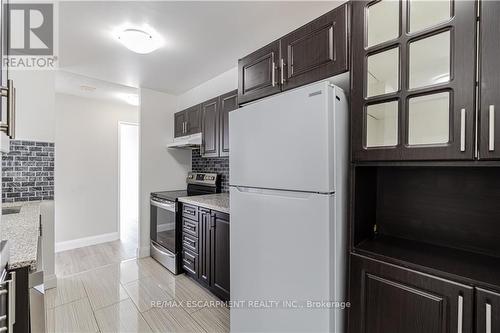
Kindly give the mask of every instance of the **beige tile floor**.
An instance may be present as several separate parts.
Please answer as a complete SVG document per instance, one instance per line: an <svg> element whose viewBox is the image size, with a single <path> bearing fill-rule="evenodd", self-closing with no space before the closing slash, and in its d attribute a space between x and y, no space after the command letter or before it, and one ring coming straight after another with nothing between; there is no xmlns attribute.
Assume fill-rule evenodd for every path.
<svg viewBox="0 0 500 333"><path fill-rule="evenodd" d="M117 260L112 258L111 253L120 254L120 245L114 242L82 249L62 252L58 254L59 270L57 288L46 290L46 300L47 332L79 332L229 332L229 310L222 305L214 304L218 299L184 275L174 276L151 258ZM90 258L101 257L92 267ZM195 304L191 301L202 301Z"/></svg>

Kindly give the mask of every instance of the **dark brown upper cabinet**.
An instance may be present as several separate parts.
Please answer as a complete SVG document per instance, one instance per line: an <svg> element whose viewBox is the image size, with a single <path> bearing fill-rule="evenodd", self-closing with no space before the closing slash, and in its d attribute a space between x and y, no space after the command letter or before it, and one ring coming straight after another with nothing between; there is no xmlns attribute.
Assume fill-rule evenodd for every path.
<svg viewBox="0 0 500 333"><path fill-rule="evenodd" d="M201 105L197 105L184 110L178 112L174 114L174 137L178 137L195 134L201 132Z"/></svg>
<svg viewBox="0 0 500 333"><path fill-rule="evenodd" d="M283 90L291 89L300 86L319 80L330 77L336 74L348 71L348 41L347 37L348 5L343 5L308 24L281 38L280 81Z"/></svg>
<svg viewBox="0 0 500 333"><path fill-rule="evenodd" d="M219 157L219 129L220 99L217 97L202 103L202 134L201 155L204 157Z"/></svg>
<svg viewBox="0 0 500 333"><path fill-rule="evenodd" d="M354 161L395 160L472 160L475 153L475 111L476 1L424 1L402 0L398 1L352 1L351 124L352 157Z"/></svg>
<svg viewBox="0 0 500 333"><path fill-rule="evenodd" d="M181 111L174 114L174 137L181 137L187 135L186 114L185 110Z"/></svg>
<svg viewBox="0 0 500 333"><path fill-rule="evenodd" d="M239 78L239 94L238 98L240 103L243 103L265 97L280 92L281 88L277 81L278 75L278 63L280 55L280 44L278 40L239 60L238 64Z"/></svg>
<svg viewBox="0 0 500 333"><path fill-rule="evenodd" d="M474 307L473 288L468 286L414 271L357 256L351 254L350 294L349 333L424 333L446 333L450 332L473 333L473 311Z"/></svg>
<svg viewBox="0 0 500 333"><path fill-rule="evenodd" d="M499 59L500 45L498 42L498 31L500 31L500 3L496 1L482 1L481 5L479 22L480 26L479 54L480 78L479 129L479 159L500 159L500 115L496 115L500 109L500 57Z"/></svg>
<svg viewBox="0 0 500 333"><path fill-rule="evenodd" d="M339 74L349 70L348 58L348 32L349 4L346 3L272 43L239 60L239 77L238 100L240 104L255 100L289 89L300 86Z"/></svg>
<svg viewBox="0 0 500 333"><path fill-rule="evenodd" d="M238 92L239 91L235 90L231 92L221 96L220 101L221 108L220 109L220 129L219 133L220 135L219 142L220 146L219 151L219 156L229 156L229 112L234 110L238 108Z"/></svg>
<svg viewBox="0 0 500 333"><path fill-rule="evenodd" d="M199 133L201 132L201 105L196 105L186 110L187 132L188 135Z"/></svg>

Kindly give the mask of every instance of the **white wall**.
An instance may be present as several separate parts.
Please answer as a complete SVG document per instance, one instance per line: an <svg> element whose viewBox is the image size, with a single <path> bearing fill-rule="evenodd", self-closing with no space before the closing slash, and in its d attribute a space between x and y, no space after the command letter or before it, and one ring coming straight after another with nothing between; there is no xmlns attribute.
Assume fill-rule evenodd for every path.
<svg viewBox="0 0 500 333"><path fill-rule="evenodd" d="M133 122L138 122L138 108L120 103L116 103L62 94L56 94L56 129L55 144L56 150L55 163L56 175L55 179L56 217L55 233L56 245L56 250L59 250L88 245L101 241L107 241L118 238L118 155L118 127L120 121Z"/></svg>
<svg viewBox="0 0 500 333"><path fill-rule="evenodd" d="M178 96L177 105L177 110L182 110L207 100L237 89L238 85L238 68L235 67L194 88Z"/></svg>
<svg viewBox="0 0 500 333"><path fill-rule="evenodd" d="M150 224L150 208L149 201L151 192L158 191L186 189L185 181L187 174L191 167L191 151L171 149L167 150L166 144L172 141L174 130L174 120L173 116L176 110L177 100L175 96L152 90L141 88L140 93L140 179L140 232L138 257L149 256Z"/></svg>

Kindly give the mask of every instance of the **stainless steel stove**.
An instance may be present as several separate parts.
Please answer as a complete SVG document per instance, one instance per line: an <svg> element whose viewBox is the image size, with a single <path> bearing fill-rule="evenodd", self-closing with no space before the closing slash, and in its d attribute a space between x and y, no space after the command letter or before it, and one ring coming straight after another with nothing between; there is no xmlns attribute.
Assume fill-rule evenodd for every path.
<svg viewBox="0 0 500 333"><path fill-rule="evenodd" d="M150 221L150 234L151 240L150 244L151 256L173 273L178 274L180 270L181 257L181 216L178 199L182 197L209 194L220 193L221 188L219 175L212 173L200 173L190 172L187 177L186 181L187 185L187 190L182 190L155 192L151 193L150 204L151 208Z"/></svg>

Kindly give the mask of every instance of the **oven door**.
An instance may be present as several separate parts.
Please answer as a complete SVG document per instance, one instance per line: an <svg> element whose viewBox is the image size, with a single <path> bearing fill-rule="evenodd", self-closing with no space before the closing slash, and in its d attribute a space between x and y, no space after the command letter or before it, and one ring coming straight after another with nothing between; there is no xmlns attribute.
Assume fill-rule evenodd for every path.
<svg viewBox="0 0 500 333"><path fill-rule="evenodd" d="M176 203L171 201L161 200L152 197L150 201L151 207L151 213L150 236L152 241L168 250L173 254L177 254L176 242L177 244L176 229Z"/></svg>

